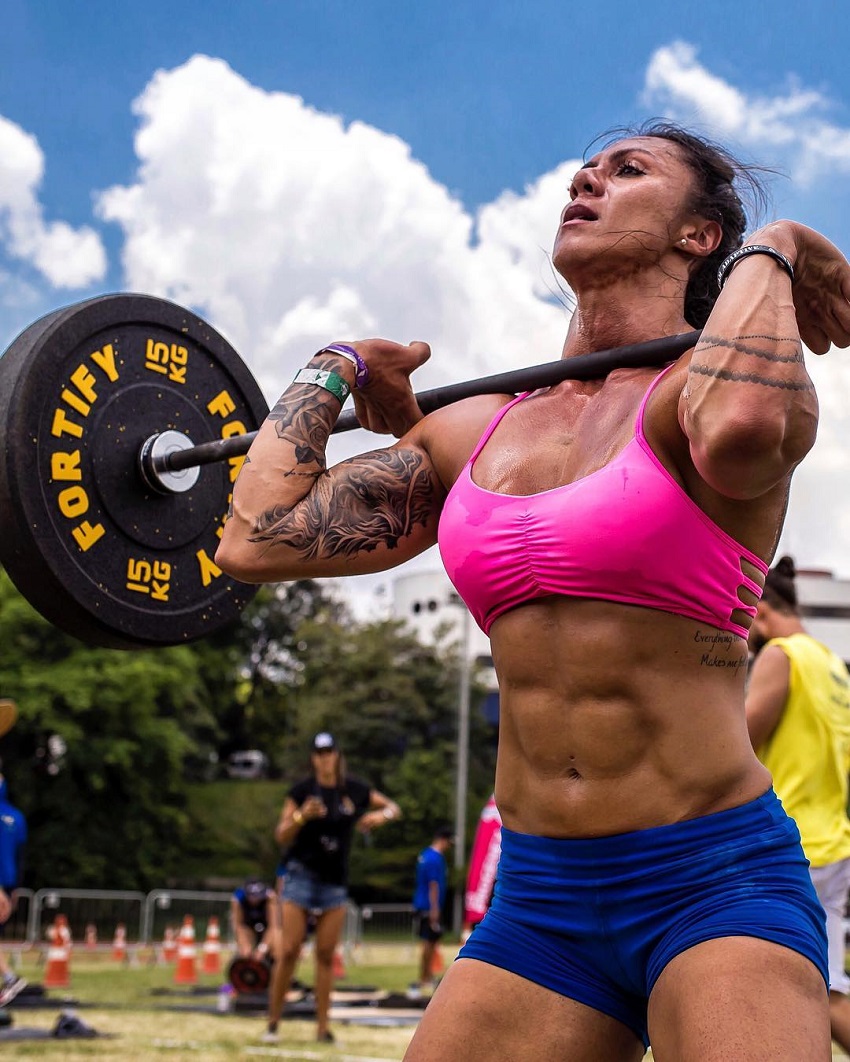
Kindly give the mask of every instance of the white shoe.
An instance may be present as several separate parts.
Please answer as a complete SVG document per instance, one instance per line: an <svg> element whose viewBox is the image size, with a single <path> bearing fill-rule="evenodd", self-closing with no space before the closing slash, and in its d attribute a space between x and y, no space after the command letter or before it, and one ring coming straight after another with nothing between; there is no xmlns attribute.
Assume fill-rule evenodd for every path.
<svg viewBox="0 0 850 1062"><path fill-rule="evenodd" d="M278 1043L280 1039L278 1032L275 1030L267 1029L263 1034L260 1042L268 1044Z"/></svg>
<svg viewBox="0 0 850 1062"><path fill-rule="evenodd" d="M23 989L27 987L27 981L20 977L14 978L16 979L0 984L0 1008L8 1005Z"/></svg>

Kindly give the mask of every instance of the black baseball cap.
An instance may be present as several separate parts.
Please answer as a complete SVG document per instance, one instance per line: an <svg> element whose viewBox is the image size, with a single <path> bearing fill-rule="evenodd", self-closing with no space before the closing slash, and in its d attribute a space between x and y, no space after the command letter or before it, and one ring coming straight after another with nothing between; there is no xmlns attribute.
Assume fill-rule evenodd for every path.
<svg viewBox="0 0 850 1062"><path fill-rule="evenodd" d="M443 839L454 840L455 832L454 828L449 825L440 825L434 832L434 839Z"/></svg>
<svg viewBox="0 0 850 1062"><path fill-rule="evenodd" d="M246 881L244 888L246 896L253 901L264 898L268 890L266 884L255 878L251 878Z"/></svg>
<svg viewBox="0 0 850 1062"><path fill-rule="evenodd" d="M312 752L328 751L332 751L336 749L336 743L333 735L328 732L324 731L316 734L312 740L311 746Z"/></svg>

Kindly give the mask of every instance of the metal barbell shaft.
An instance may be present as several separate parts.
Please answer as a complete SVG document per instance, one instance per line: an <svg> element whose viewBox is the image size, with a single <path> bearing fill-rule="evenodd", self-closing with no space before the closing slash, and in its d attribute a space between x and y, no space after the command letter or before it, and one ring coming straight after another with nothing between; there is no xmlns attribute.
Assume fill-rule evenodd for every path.
<svg viewBox="0 0 850 1062"><path fill-rule="evenodd" d="M509 394L553 385L567 379L587 380L601 377L618 368L634 368L658 366L673 360L695 345L702 332L696 331L594 352L588 354L527 367L425 391L416 395L420 408L426 414L465 398L486 394ZM258 432L255 431L174 451L153 457L149 463L155 475L164 475L246 454ZM332 431L338 433L359 428L359 423L353 410L347 410L341 414Z"/></svg>

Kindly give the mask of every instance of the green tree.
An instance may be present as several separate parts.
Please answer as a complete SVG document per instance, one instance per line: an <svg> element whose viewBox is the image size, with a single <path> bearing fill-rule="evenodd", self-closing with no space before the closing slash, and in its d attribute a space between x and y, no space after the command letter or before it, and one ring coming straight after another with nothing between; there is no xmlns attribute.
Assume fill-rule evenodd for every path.
<svg viewBox="0 0 850 1062"><path fill-rule="evenodd" d="M200 667L210 711L216 722L216 752L223 759L235 749L258 748L274 758L279 736L286 731L291 708L288 693L295 680L297 665L294 653L295 630L304 620L323 615L342 621L345 616L344 606L335 600L320 583L310 579L284 584L263 586L234 625L192 645L200 658Z"/></svg>
<svg viewBox="0 0 850 1062"><path fill-rule="evenodd" d="M21 597L0 568L0 695L14 697L21 709L20 722L0 745L13 798L27 814L31 827L28 884L145 889L167 883L199 884L199 877L254 873L273 856L272 824L289 785L309 769L308 741L319 728L333 729L344 746L352 771L399 801L406 817L379 831L369 843L358 837L351 860L355 894L378 898L407 899L415 856L438 823L453 820L459 665L457 645L424 646L399 621L359 624L321 585L312 581L263 588L233 628L191 645L133 653L87 647L50 626ZM206 815L203 788L190 783L210 776L211 756L238 747L259 747L272 757L281 780L256 789L215 789L216 813ZM482 691L473 686L468 819L470 837L480 807L493 787L495 736L476 710ZM60 737L67 751L59 759L46 755L50 735Z"/></svg>
<svg viewBox="0 0 850 1062"><path fill-rule="evenodd" d="M184 761L193 749L192 731L215 726L205 707L197 654L189 646L138 653L91 648L53 628L26 603L0 569L0 692L18 701L20 722L3 741L2 750L12 798L28 816L31 834L28 856L28 883L37 887L61 884L70 887L146 888L161 881L162 867L177 856L186 827ZM66 751L59 757L48 754L59 738Z"/></svg>
<svg viewBox="0 0 850 1062"><path fill-rule="evenodd" d="M288 694L292 707L289 730L278 739L277 755L290 781L306 772L310 737L319 729L333 730L345 752L350 771L396 799L404 810L404 819L377 832L368 843L356 842L352 852L352 881L357 891L406 899L416 853L430 840L435 825L454 819L458 697L460 656L457 645L424 646L401 622L392 620L363 624L340 623L326 615L304 621L297 629L295 684ZM495 735L478 710L484 691L476 682L472 682L470 747L475 751L470 763L467 822L470 837L482 805L492 791L495 765Z"/></svg>

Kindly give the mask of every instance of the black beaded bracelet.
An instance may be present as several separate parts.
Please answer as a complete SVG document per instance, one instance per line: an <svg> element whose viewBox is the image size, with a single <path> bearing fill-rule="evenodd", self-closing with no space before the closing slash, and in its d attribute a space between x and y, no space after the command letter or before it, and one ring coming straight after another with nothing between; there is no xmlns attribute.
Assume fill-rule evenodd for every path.
<svg viewBox="0 0 850 1062"><path fill-rule="evenodd" d="M785 270L793 283L794 279L794 271L792 263L786 256L774 248L767 245L747 245L739 248L727 256L720 265L717 272L717 280L719 288L722 289L730 271L742 258L752 254L765 254L774 258Z"/></svg>

